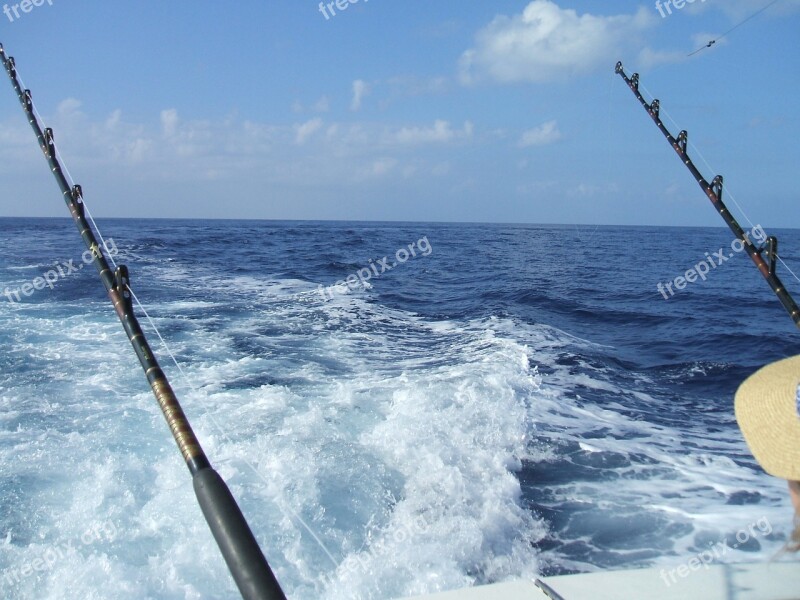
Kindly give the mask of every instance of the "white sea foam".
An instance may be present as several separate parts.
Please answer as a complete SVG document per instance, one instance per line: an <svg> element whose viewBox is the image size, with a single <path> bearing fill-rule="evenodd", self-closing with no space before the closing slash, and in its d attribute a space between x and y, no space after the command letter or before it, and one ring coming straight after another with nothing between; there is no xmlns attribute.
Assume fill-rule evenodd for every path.
<svg viewBox="0 0 800 600"><path fill-rule="evenodd" d="M563 356L588 355L599 347L544 325L530 325L503 318L433 321L371 303L368 290L321 299L312 284L289 279L267 285L253 278L218 281L201 278L194 283L212 292L212 300L171 302L148 307L170 339L194 390L161 358L209 455L237 496L290 598L388 598L534 574L541 560L586 570L597 566L558 550L539 553L533 545L544 536L627 557L633 565L645 560L663 564L688 553L707 537L741 528L766 515L776 530L788 523L788 506L781 485L729 458L746 456L741 441L688 420L680 429L649 421L625 410L625 398L653 403L652 410L671 410L659 395L619 382L610 371L582 359L564 365ZM37 309L0 306L0 322L20 371L0 384L0 464L4 474L0 494L4 517L0 548L0 586L19 598L234 598L238 597L193 497L188 475L111 310L75 308L67 319ZM539 507L572 511L569 519L546 532L545 520L529 509L528 484L541 475ZM779 540L761 540L760 551L733 550L729 557L765 558L781 545ZM34 562L60 543L73 549L46 569L34 569ZM82 544L83 533L111 523L116 534ZM230 314L218 299L224 290L232 305L246 301L253 309ZM760 494L759 504L726 503L735 493ZM545 482L548 465L575 471ZM603 406L580 399L588 393L604 397Z"/></svg>

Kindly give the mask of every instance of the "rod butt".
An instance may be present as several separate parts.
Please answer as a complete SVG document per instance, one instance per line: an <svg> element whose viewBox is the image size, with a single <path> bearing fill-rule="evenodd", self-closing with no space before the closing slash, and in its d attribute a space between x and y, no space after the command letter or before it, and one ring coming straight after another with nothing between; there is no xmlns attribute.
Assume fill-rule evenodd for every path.
<svg viewBox="0 0 800 600"><path fill-rule="evenodd" d="M205 468L193 475L193 484L198 502L234 579L244 600L287 600L280 587L241 511L225 482L213 468Z"/></svg>

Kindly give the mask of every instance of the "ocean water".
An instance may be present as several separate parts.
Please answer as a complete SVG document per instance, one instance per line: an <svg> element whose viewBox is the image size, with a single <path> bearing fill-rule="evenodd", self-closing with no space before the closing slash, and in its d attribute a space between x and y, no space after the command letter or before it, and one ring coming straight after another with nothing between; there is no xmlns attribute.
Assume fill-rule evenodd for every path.
<svg viewBox="0 0 800 600"><path fill-rule="evenodd" d="M103 235L113 239L114 259L130 267L133 287L181 366L177 369L140 310L140 319L209 456L237 496L289 599L387 599L521 577L646 566L674 567L713 547L718 562L767 561L780 550L792 523L786 484L759 471L736 428L731 400L738 384L764 363L797 353L799 334L746 255L730 251L731 235L726 229L395 223L101 220ZM0 223L0 526L0 587L3 598L69 599L231 599L239 597L194 499L189 476L92 265L83 269L81 243L69 219L2 219ZM656 290L721 248L734 256L667 300ZM775 230L789 266L800 266L800 232ZM785 270L780 272L791 290L800 286Z"/></svg>

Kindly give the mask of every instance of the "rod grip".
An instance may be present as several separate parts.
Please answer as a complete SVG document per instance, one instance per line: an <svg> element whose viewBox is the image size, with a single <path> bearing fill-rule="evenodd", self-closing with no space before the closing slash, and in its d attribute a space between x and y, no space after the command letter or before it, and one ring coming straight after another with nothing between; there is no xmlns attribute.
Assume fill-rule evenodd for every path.
<svg viewBox="0 0 800 600"><path fill-rule="evenodd" d="M204 468L193 475L193 484L197 499L207 522L244 600L287 600L242 513L225 482L213 468Z"/></svg>

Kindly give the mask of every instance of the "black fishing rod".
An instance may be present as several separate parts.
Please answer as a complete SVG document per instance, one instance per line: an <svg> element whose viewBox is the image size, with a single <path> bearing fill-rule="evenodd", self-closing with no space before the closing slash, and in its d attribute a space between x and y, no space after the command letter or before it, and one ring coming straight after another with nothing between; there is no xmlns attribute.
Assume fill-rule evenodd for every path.
<svg viewBox="0 0 800 600"><path fill-rule="evenodd" d="M644 98L639 90L639 74L635 73L628 77L624 71L622 63L618 62L614 71L621 76L676 152L733 233L742 243L744 248L780 301L796 325L800 328L800 310L776 273L776 265L778 258L778 239L774 236L769 236L762 247L756 247L749 239L745 232L723 202L723 176L717 175L710 184L700 172L688 154L688 134L686 130L681 130L676 139L665 126L660 117L660 102L656 98L649 104ZM766 255L767 260L762 256Z"/></svg>
<svg viewBox="0 0 800 600"><path fill-rule="evenodd" d="M81 186L75 185L71 188L65 178L57 156L52 128L42 129L35 113L30 90L23 90L19 83L14 57L8 57L0 43L0 58L20 101L82 238L93 257L93 261L125 331L141 364L150 385L193 479L193 485L198 502L238 588L245 600L287 600L236 501L224 481L211 466L167 378L160 367L147 341L134 312L127 266L119 265L113 274L104 252L86 218Z"/></svg>

